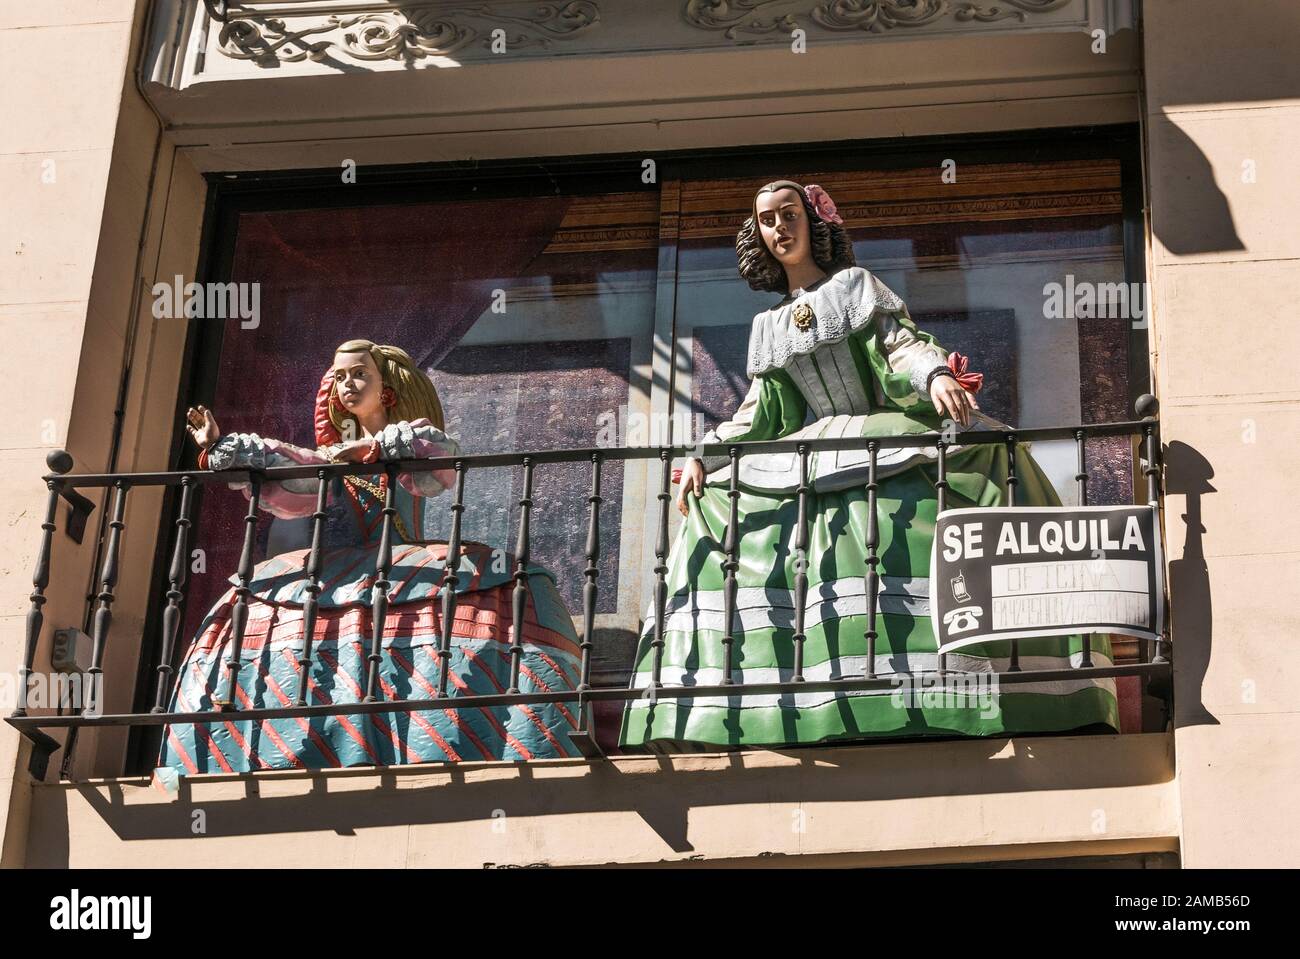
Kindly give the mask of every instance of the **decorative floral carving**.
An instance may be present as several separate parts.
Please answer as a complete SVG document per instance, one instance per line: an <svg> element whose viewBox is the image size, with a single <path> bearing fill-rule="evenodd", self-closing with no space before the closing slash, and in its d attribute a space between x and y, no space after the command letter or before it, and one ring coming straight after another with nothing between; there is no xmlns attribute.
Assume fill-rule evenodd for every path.
<svg viewBox="0 0 1300 959"><path fill-rule="evenodd" d="M366 60L417 58L433 55L451 55L474 41L478 33L471 27L462 26L445 19L436 19L427 15L427 11L413 11L407 15L412 22L405 22L402 15L390 13L361 15L342 25L346 28L341 41L342 52L355 59Z"/></svg>
<svg viewBox="0 0 1300 959"><path fill-rule="evenodd" d="M816 23L829 30L866 30L877 33L900 26L921 26L941 18L948 10L948 0L833 0L817 4L809 14Z"/></svg>
<svg viewBox="0 0 1300 959"><path fill-rule="evenodd" d="M1011 18L1024 21L1027 13L1041 13L1061 7L1070 0L1000 0L996 3L954 2L946 0L772 0L687 0L682 14L687 23L703 29L724 31L728 39L737 40L744 34L787 32L800 26L798 17L805 16L824 29L837 32L861 30L879 34L897 27L920 27L937 21L950 13L957 22L990 22Z"/></svg>
<svg viewBox="0 0 1300 959"><path fill-rule="evenodd" d="M1069 0L1002 0L1002 3L982 4L967 2L958 3L954 18L960 21L969 21L990 22L1013 17L1021 21L1025 20L1026 12L1033 13L1045 12L1063 6Z"/></svg>
<svg viewBox="0 0 1300 959"><path fill-rule="evenodd" d="M601 18L597 6L590 0L572 0L568 2L534 4L527 15L513 15L486 4L466 4L458 6L406 3L399 9L388 9L352 15L305 18L290 25L285 19L248 12L234 13L219 34L218 49L228 57L270 63L317 61L340 55L359 61L418 59L431 56L447 56L478 43L490 49L494 29L506 29L506 48L549 47L553 41L569 39L595 26Z"/></svg>
<svg viewBox="0 0 1300 959"><path fill-rule="evenodd" d="M775 6L789 6L788 0L687 0L683 15L689 24L706 29L725 30L726 38L736 40L739 32L754 33L766 33L778 30L787 31L795 29L798 25L792 14L775 15L765 20L761 11L769 10Z"/></svg>

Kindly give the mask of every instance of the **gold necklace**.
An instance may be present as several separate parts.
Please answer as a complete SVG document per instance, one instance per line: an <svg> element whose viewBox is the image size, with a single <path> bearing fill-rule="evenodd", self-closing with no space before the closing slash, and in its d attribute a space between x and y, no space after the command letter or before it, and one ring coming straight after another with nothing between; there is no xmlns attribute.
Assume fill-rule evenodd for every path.
<svg viewBox="0 0 1300 959"><path fill-rule="evenodd" d="M374 497L382 507L386 499L386 493L385 489L360 476L354 475L344 475L343 480L355 489L363 489ZM404 541L413 543L414 539L410 534L394 506L393 519L397 529Z"/></svg>

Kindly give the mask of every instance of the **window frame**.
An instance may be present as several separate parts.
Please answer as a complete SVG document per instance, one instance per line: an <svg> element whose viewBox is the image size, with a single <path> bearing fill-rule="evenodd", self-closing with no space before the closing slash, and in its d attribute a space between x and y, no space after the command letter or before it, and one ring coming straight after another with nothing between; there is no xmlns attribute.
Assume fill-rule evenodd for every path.
<svg viewBox="0 0 1300 959"><path fill-rule="evenodd" d="M676 319L677 243L663 229L674 222L676 191L670 185L693 180L765 176L780 164L828 172L906 169L953 160L959 164L1114 158L1120 162L1124 281L1145 285L1147 242L1139 124L1122 124L830 142L808 145L785 143L628 153L358 167L356 183L344 183L338 169L290 170L205 174L208 190L195 282L227 283L231 281L239 219L243 213L411 204L464 197L467 191L482 198L526 197L556 193L587 195L643 190L660 195L655 333L666 322L671 344L679 338ZM135 711L147 711L152 704L154 672L161 645L161 623L178 491L170 487L163 496L133 700ZM186 408L214 391L226 323L189 321L173 423L179 424ZM1151 387L1149 316L1143 327L1128 326L1128 406ZM150 772L163 727L130 727L126 757L126 773ZM165 470L195 469L196 454L187 447L185 430L176 425ZM676 362L664 363L667 381L660 385L658 361L651 377L666 393L670 412L676 392ZM654 182L642 182L647 161L653 162ZM181 656L190 637L179 637L174 655ZM192 513L200 516L202 489L198 487Z"/></svg>

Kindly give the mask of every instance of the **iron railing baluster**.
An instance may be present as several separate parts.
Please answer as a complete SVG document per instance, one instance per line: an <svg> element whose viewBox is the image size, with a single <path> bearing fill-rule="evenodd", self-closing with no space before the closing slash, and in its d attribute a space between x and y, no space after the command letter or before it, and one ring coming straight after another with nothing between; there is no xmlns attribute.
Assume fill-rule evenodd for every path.
<svg viewBox="0 0 1300 959"><path fill-rule="evenodd" d="M512 636L509 693L519 693L519 677L522 663L526 606L528 597L528 568L531 548L530 537L534 464L531 458L525 457L524 462L524 480L523 495L520 500L520 522L516 552L516 569L514 574L513 607L513 632Z"/></svg>
<svg viewBox="0 0 1300 959"><path fill-rule="evenodd" d="M439 652L439 662L438 697L445 697L448 689L452 651L452 641L458 597L462 520L464 505L465 466L463 460L457 460L455 466L455 484L452 504L450 508L452 518L445 564L445 575L443 585L442 619Z"/></svg>
<svg viewBox="0 0 1300 959"><path fill-rule="evenodd" d="M795 537L796 564L794 598L794 667L792 681L803 682L806 607L808 594L809 502L809 451L806 444L800 444L797 450L799 457L799 485L797 489L797 513Z"/></svg>
<svg viewBox="0 0 1300 959"><path fill-rule="evenodd" d="M12 717L27 716L27 700L31 675L34 669L35 654L44 622L43 607L47 601L45 590L49 585L53 534L56 529L57 506L62 485L61 480L49 479L46 484L48 490L45 516L41 525L42 533L33 575L33 590L29 598L30 605L26 620L24 655L19 675L19 685ZM66 467L58 472L65 472L71 468L71 456L58 463ZM55 457L53 453L46 459L51 468L55 468Z"/></svg>
<svg viewBox="0 0 1300 959"><path fill-rule="evenodd" d="M651 689L656 690L662 687L662 662L665 642L664 637L667 594L666 580L669 531L669 506L671 499L671 455L669 449L660 449L661 474L660 491L657 496L660 506L658 528L655 550L656 559L654 597L655 620L651 645L652 650Z"/></svg>
<svg viewBox="0 0 1300 959"><path fill-rule="evenodd" d="M1007 506L1014 508L1017 504L1016 494L1019 481L1016 472L1016 461L1015 457L1017 438L1015 433L1008 433L1005 440L1008 458L1006 482L1007 490ZM1010 659L1008 671L1013 672L1020 672L1020 644L1018 639L1010 639Z"/></svg>
<svg viewBox="0 0 1300 959"><path fill-rule="evenodd" d="M869 460L867 490L867 531L866 535L867 569L865 580L865 589L867 605L866 651L865 678L874 680L877 676L875 664L877 653L878 631L879 556L878 488L878 457L879 443L873 439L868 441Z"/></svg>
<svg viewBox="0 0 1300 959"><path fill-rule="evenodd" d="M175 522L175 541L168 576L169 584L162 620L162 643L157 670L155 702L152 711L156 713L165 712L175 671L172 662L181 619L181 605L185 597L184 589L188 579L189 561L188 541L191 524L190 516L194 483L192 477L187 476L182 479L180 501Z"/></svg>
<svg viewBox="0 0 1300 959"><path fill-rule="evenodd" d="M299 706L307 702L309 691L315 628L318 617L319 601L322 585L320 577L323 558L325 525L327 517L329 474L323 469L318 472L316 508L312 515L312 531L308 562L306 568L306 597L303 604L303 644L300 657L297 661L298 670L296 701Z"/></svg>
<svg viewBox="0 0 1300 959"><path fill-rule="evenodd" d="M947 496L949 485L947 477L947 443L941 439L936 444L936 459L937 471L936 476L937 516L941 515L947 508ZM937 667L941 683L947 670L947 653L942 653L937 656ZM936 642L941 644L941 637L936 637ZM931 583L929 588L934 589L935 584Z"/></svg>
<svg viewBox="0 0 1300 959"><path fill-rule="evenodd" d="M598 590L600 542L599 518L601 498L601 456L593 453L591 489L588 497L589 519L585 552L586 564L584 575L586 581L583 588L583 636L580 644L581 660L579 691L590 689L590 674Z"/></svg>
<svg viewBox="0 0 1300 959"><path fill-rule="evenodd" d="M379 674L383 657L382 646L389 602L390 576L392 568L392 539L395 514L395 487L397 483L397 465L391 461L385 464L384 502L381 512L381 530L376 562L376 580L373 585L371 606L372 628L371 641L367 659L367 677L364 702L377 702L380 698Z"/></svg>
<svg viewBox="0 0 1300 959"><path fill-rule="evenodd" d="M1152 394L1143 394L1136 403L1136 412L1144 419L1143 432L1146 465L1143 470L1147 483L1147 501L1154 513L1153 522L1156 537L1162 536L1160 497L1161 449L1159 434L1159 423L1155 416L1158 410L1158 401ZM1163 637L1152 642L1144 639L1138 643L1142 652L1142 662L1168 663ZM1163 606L1165 598L1163 594L1157 599ZM1154 654L1149 653L1149 644L1154 645Z"/></svg>
<svg viewBox="0 0 1300 959"><path fill-rule="evenodd" d="M591 689L590 678L597 602L600 548L601 467L602 457L598 451L591 455L592 473L590 492L588 496L588 528L585 548L586 566L584 570L583 603L583 633L579 646L581 655L578 691L578 713L577 726L570 734L570 739L582 755L588 758L597 758L602 753L595 739L595 724L592 704L584 699L583 694Z"/></svg>
<svg viewBox="0 0 1300 959"><path fill-rule="evenodd" d="M248 598L250 594L249 583L252 576L261 490L261 477L255 473L250 475L250 494L248 510L244 518L245 531L237 572L236 599L231 611L229 656L225 663L226 669L225 688L211 701L216 710L235 709L238 686L238 674L242 665L242 648L249 610Z"/></svg>
<svg viewBox="0 0 1300 959"><path fill-rule="evenodd" d="M84 713L92 716L102 708L101 698L103 694L103 660L112 619L112 606L115 599L114 591L117 583L126 498L129 485L120 479L114 486L115 492L112 517L109 524L110 529L100 576L101 589L97 597L99 604L95 613L93 626L91 664L87 672Z"/></svg>
<svg viewBox="0 0 1300 959"><path fill-rule="evenodd" d="M1075 432L1076 450L1076 472L1075 476L1079 505L1086 507L1088 503L1088 495L1085 448L1086 430L1080 429ZM1080 668L1087 668L1092 666L1092 634L1084 632Z"/></svg>
<svg viewBox="0 0 1300 959"><path fill-rule="evenodd" d="M736 576L739 566L739 453L734 446L729 451L728 521L723 544L724 558L723 565L724 577L723 598L724 602L723 619L723 660L722 685L733 685L732 672L734 668L734 639L738 586Z"/></svg>

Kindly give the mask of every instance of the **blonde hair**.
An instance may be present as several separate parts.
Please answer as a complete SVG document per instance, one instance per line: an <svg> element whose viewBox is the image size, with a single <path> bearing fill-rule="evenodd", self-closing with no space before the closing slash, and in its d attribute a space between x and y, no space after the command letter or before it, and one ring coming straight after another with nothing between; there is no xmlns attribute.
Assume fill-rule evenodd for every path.
<svg viewBox="0 0 1300 959"><path fill-rule="evenodd" d="M366 339L353 339L336 348L335 353L349 353L368 352L380 373L383 385L392 389L396 395L396 405L388 409L390 421L412 421L423 418L428 419L436 429L445 429L444 413L435 387L425 372L418 368L409 353L393 345L380 345ZM338 392L336 384L331 387L330 400L328 405L330 421L343 435L348 435L344 425L349 421L354 421L352 436L361 436L360 424L355 422L355 417L333 402Z"/></svg>

